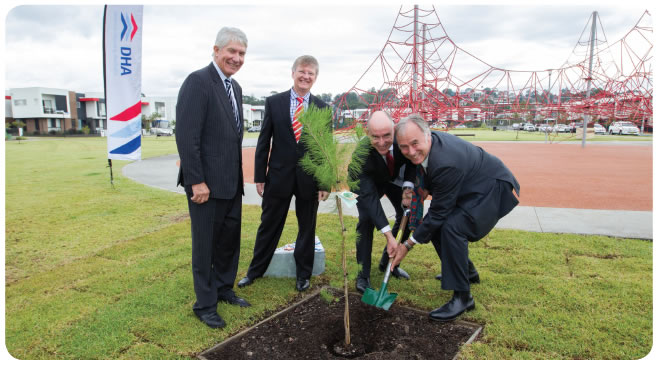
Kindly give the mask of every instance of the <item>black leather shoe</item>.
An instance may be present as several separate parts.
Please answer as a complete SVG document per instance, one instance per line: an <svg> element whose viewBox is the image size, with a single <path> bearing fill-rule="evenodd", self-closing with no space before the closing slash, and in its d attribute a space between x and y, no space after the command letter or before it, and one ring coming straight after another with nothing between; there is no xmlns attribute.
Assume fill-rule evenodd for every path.
<svg viewBox="0 0 658 365"><path fill-rule="evenodd" d="M455 291L451 300L441 307L430 312L429 316L431 320L440 321L451 321L456 319L460 315L466 311L473 310L475 307L474 300L469 291Z"/></svg>
<svg viewBox="0 0 658 365"><path fill-rule="evenodd" d="M237 296L232 290L228 290L228 291L218 295L218 301L220 301L228 303L234 305L238 305L241 307L248 307L251 305L246 300Z"/></svg>
<svg viewBox="0 0 658 365"><path fill-rule="evenodd" d="M246 287L247 286L253 284L254 280L251 279L247 276L246 276L240 280L237 285L240 288Z"/></svg>
<svg viewBox="0 0 658 365"><path fill-rule="evenodd" d="M409 280L410 278L409 274L398 266L391 273L392 276L398 279L404 279ZM384 272L386 269L387 265L383 265L380 261L379 268L380 272Z"/></svg>
<svg viewBox="0 0 658 365"><path fill-rule="evenodd" d="M358 276L356 280L356 288L359 293L363 294L367 288L372 288L370 284L370 282L369 278L365 278Z"/></svg>
<svg viewBox="0 0 658 365"><path fill-rule="evenodd" d="M306 290L310 287L310 280L308 279L303 279L297 278L296 285L296 290L300 292L302 292Z"/></svg>
<svg viewBox="0 0 658 365"><path fill-rule="evenodd" d="M476 274L470 277L469 278L469 282L472 284L479 284L480 282L479 274L476 273ZM438 274L435 278L440 281L442 279L442 275L440 274Z"/></svg>
<svg viewBox="0 0 658 365"><path fill-rule="evenodd" d="M222 328L226 326L226 324L222 318L215 312L211 312L203 314L199 315L200 314L195 313L200 320L208 326L212 328Z"/></svg>

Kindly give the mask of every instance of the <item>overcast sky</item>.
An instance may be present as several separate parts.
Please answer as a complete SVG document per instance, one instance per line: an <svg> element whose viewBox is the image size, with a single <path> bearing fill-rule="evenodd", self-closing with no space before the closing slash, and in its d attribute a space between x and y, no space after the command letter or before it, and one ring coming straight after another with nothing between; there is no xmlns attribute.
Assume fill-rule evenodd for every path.
<svg viewBox="0 0 658 365"><path fill-rule="evenodd" d="M217 30L223 26L237 26L247 34L249 44L244 67L235 75L246 95L268 96L271 91L283 91L292 85L290 67L296 56L312 53L320 62L320 73L312 93L341 93L352 87L384 46L401 6L405 10L413 9L413 2L347 5L353 2L335 0L311 6L312 2L304 2L299 5L270 5L265 2L249 2L245 5L144 5L142 92L148 96L175 96L185 77L191 72L208 64ZM457 45L490 64L501 68L519 70L540 70L559 67L569 56L594 10L598 11L609 43L618 40L633 27L649 4L642 1L570 2L556 1L532 6L509 3L500 6L462 5L435 1L434 6L448 35ZM5 53L5 88L40 86L86 92L102 92L102 29L103 3L92 5L14 5L4 6ZM421 9L432 10L432 4L420 4Z"/></svg>

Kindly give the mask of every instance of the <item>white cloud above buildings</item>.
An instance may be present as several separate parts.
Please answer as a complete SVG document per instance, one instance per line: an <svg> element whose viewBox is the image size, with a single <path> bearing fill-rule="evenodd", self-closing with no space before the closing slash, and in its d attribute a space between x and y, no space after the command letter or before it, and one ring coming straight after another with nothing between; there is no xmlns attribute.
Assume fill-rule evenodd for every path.
<svg viewBox="0 0 658 365"><path fill-rule="evenodd" d="M309 3L274 5L265 2L237 5L144 5L142 89L146 95L175 96L184 78L191 72L208 64L215 35L222 25L238 26L248 35L249 43L245 64L236 77L247 95L268 96L273 91L283 91L291 86L290 67L296 56L312 53L319 61L321 70L313 92L338 94L352 87L384 46L400 8L400 3L382 3L353 6L344 1L317 4ZM609 43L616 41L633 27L648 5L634 1L621 3L544 3L540 5L521 5L514 3L499 6L442 4L434 5L445 31L458 46L493 66L517 70L541 70L558 67L567 59L584 29L592 12L598 10ZM103 3L92 5L18 5L5 9L4 25L5 45L4 55L5 71L4 88L39 86L89 92L102 90L102 27ZM402 10L413 9L413 3L404 3ZM420 8L432 10L432 6L420 4Z"/></svg>

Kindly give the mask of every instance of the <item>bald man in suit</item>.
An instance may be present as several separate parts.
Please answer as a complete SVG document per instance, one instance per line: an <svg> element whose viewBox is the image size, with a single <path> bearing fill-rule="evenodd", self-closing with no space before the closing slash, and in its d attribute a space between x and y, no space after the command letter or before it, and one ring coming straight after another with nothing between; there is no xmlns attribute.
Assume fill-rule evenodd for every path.
<svg viewBox="0 0 658 365"><path fill-rule="evenodd" d="M354 192L358 194L357 201L358 214L356 252L357 263L362 266L356 280L356 289L361 293L371 287L370 282L371 260L374 228L383 234L387 242L395 242L403 214L402 188L410 189L414 186L412 182L415 178L415 166L404 157L394 139L394 122L385 111L377 111L372 114L367 123L367 130L368 138L360 142L369 144L369 154L358 172L352 169L354 165L350 165L350 179L359 181L358 187ZM396 211L395 222L391 229L380 199L385 195ZM379 264L380 271L384 272L389 260L385 245ZM409 276L401 267L395 267L392 273L394 277L409 280ZM403 186L396 185L396 180L402 169L404 173ZM408 238L409 230L407 226L402 238ZM407 201L403 204L408 207L411 201Z"/></svg>

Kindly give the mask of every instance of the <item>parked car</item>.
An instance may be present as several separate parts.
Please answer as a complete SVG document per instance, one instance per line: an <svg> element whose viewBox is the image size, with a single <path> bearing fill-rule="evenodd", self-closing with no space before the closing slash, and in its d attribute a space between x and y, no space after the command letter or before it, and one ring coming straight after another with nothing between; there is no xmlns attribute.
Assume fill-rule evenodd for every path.
<svg viewBox="0 0 658 365"><path fill-rule="evenodd" d="M152 121L151 122L150 135L163 136L172 136L174 133L171 123L167 120L157 119Z"/></svg>
<svg viewBox="0 0 658 365"><path fill-rule="evenodd" d="M464 129L467 128L466 125L462 124L458 125L454 128L460 129Z"/></svg>
<svg viewBox="0 0 658 365"><path fill-rule="evenodd" d="M594 133L597 134L604 134L606 133L606 129L601 124L595 123L594 126Z"/></svg>
<svg viewBox="0 0 658 365"><path fill-rule="evenodd" d="M513 123L512 125L512 129L515 130L517 130L522 129L521 125L518 123Z"/></svg>
<svg viewBox="0 0 658 365"><path fill-rule="evenodd" d="M530 123L526 123L523 129L523 130L528 131L535 131L536 129L534 125Z"/></svg>
<svg viewBox="0 0 658 365"><path fill-rule="evenodd" d="M570 131L570 128L567 126L563 124L557 124L554 129L557 133L566 133Z"/></svg>
<svg viewBox="0 0 658 365"><path fill-rule="evenodd" d="M261 126L253 126L246 131L250 132L260 132L261 130Z"/></svg>
<svg viewBox="0 0 658 365"><path fill-rule="evenodd" d="M544 133L551 133L552 129L553 128L549 125L547 124L543 124L539 126L538 131Z"/></svg>
<svg viewBox="0 0 658 365"><path fill-rule="evenodd" d="M609 134L629 135L630 134L639 135L639 129L633 123L626 121L619 121L617 122L613 122L610 126L608 130Z"/></svg>

